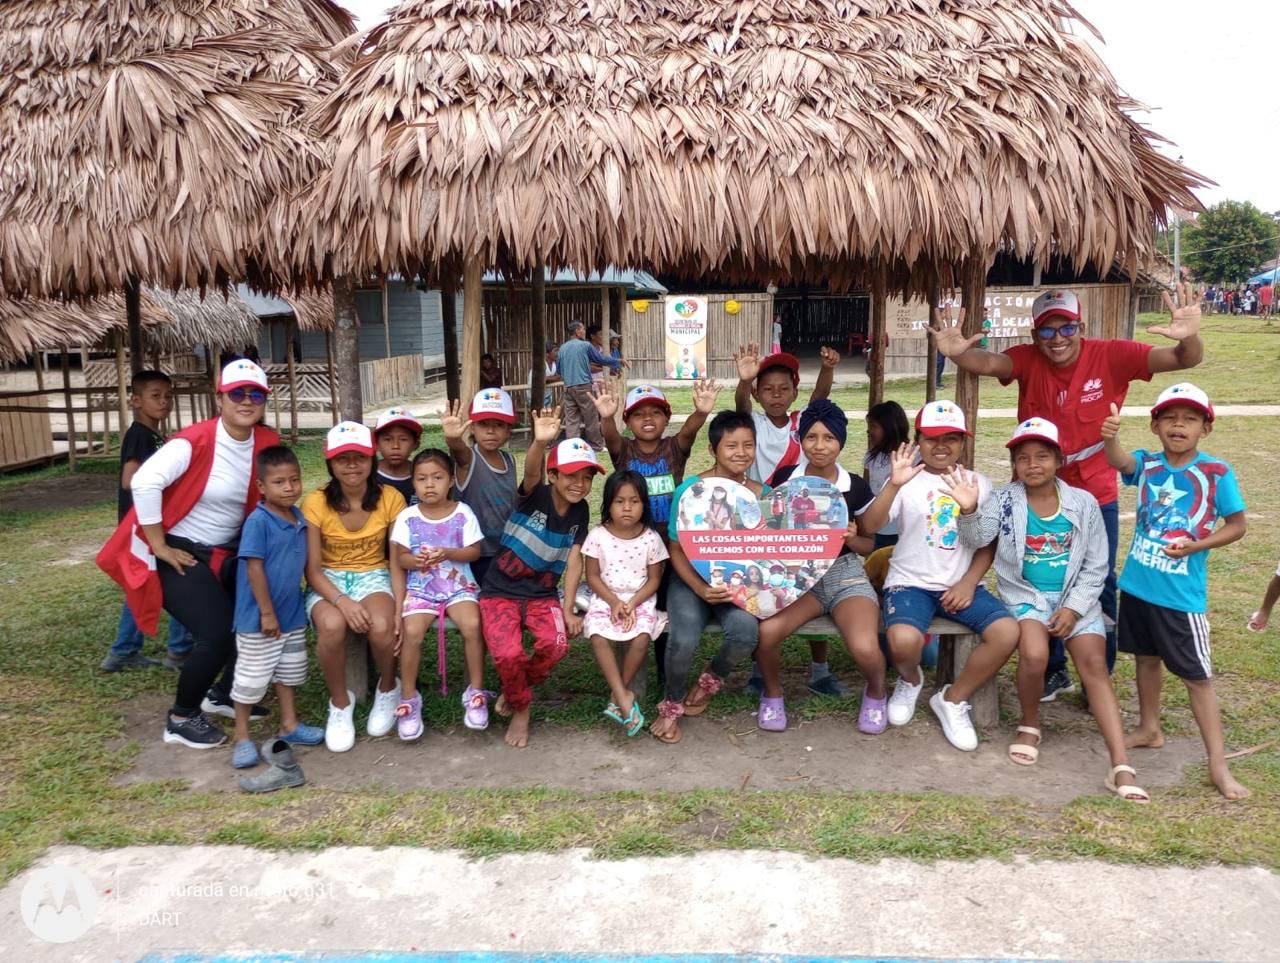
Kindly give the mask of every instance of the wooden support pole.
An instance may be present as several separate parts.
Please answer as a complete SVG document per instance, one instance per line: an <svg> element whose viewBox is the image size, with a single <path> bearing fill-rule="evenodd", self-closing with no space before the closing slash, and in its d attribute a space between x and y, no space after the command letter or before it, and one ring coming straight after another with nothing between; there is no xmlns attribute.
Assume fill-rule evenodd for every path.
<svg viewBox="0 0 1280 963"><path fill-rule="evenodd" d="M884 400L884 380L885 340L887 321L887 275L884 268L878 266L872 279L871 316L871 364L868 406L872 407Z"/></svg>
<svg viewBox="0 0 1280 963"><path fill-rule="evenodd" d="M131 277L125 282L124 289L126 304L127 329L129 344L130 364L133 374L143 369L145 363L141 325L140 307L141 287L140 281Z"/></svg>
<svg viewBox="0 0 1280 963"><path fill-rule="evenodd" d="M120 419L119 428L119 435L121 444L129 419L129 385L126 379L127 360L125 347L127 332L117 331L115 335L115 364L117 383L117 399Z"/></svg>
<svg viewBox="0 0 1280 963"><path fill-rule="evenodd" d="M990 261L983 251L975 249L961 267L962 305L966 311L962 333L967 336L980 333L983 329L983 322L985 314L985 283ZM978 375L960 370L956 376L956 403L964 413L966 424L970 431L975 431L979 399ZM974 448L973 439L971 435L966 440L963 462L969 468L973 468Z"/></svg>
<svg viewBox="0 0 1280 963"><path fill-rule="evenodd" d="M363 409L358 336L358 320L355 307L354 282L350 276L342 276L334 280L332 287L335 316L334 333L337 381L341 420L361 422L363 418Z"/></svg>
<svg viewBox="0 0 1280 963"><path fill-rule="evenodd" d="M34 357L35 363L34 367L37 387L42 393L45 389L44 369L45 363L45 352L42 350L35 353Z"/></svg>
<svg viewBox="0 0 1280 963"><path fill-rule="evenodd" d="M483 264L479 254L469 256L464 265L463 286L464 301L463 308L463 333L461 365L462 369L461 396L464 401L473 397L478 390L482 332Z"/></svg>
<svg viewBox="0 0 1280 963"><path fill-rule="evenodd" d="M530 327L531 355L531 391L528 403L532 423L532 411L542 408L545 391L545 347L546 335L545 312L545 275L543 266L540 261L534 267L531 278Z"/></svg>
<svg viewBox="0 0 1280 963"><path fill-rule="evenodd" d="M61 367L63 382L67 440L68 440L68 467L71 472L76 471L76 438L70 376L70 364L68 351L63 347L60 354Z"/></svg>
<svg viewBox="0 0 1280 963"><path fill-rule="evenodd" d="M331 414L332 424L336 425L340 419L335 357L332 333L328 329L324 333L326 351L329 386L330 390Z"/></svg>
<svg viewBox="0 0 1280 963"><path fill-rule="evenodd" d="M82 345L79 351L81 362L82 378L86 392L85 396L86 420L86 456L92 456L94 444L94 400L92 394L88 392L89 386L88 349Z"/></svg>
<svg viewBox="0 0 1280 963"><path fill-rule="evenodd" d="M290 443L294 445L298 443L299 424L298 419L298 387L295 362L294 343L296 336L296 327L294 319L290 318L285 322L286 328L286 347L288 379L290 398Z"/></svg>
<svg viewBox="0 0 1280 963"><path fill-rule="evenodd" d="M926 403L936 401L937 393L936 371L938 356L938 351L935 338L926 335L927 345L925 380L925 393ZM938 306L940 299L940 285L936 282L930 286L929 295L929 301L926 314L926 323L932 323L933 312Z"/></svg>
<svg viewBox="0 0 1280 963"><path fill-rule="evenodd" d="M455 277L451 271L444 275L440 291L443 347L445 360L446 397L454 401L460 398L461 382L461 370L457 332L456 299L457 282Z"/></svg>
<svg viewBox="0 0 1280 963"><path fill-rule="evenodd" d="M384 328L385 348L385 357L389 358L392 357L392 353L389 310L389 300L388 283L385 274L381 280L381 308L382 320Z"/></svg>

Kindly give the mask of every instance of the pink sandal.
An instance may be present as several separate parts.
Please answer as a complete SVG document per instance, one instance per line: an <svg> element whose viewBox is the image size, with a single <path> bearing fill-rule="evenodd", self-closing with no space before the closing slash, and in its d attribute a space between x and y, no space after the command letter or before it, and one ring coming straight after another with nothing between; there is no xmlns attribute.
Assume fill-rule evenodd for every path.
<svg viewBox="0 0 1280 963"><path fill-rule="evenodd" d="M697 716L703 713L709 705L710 699L718 693L723 686L723 680L708 671L703 671L698 678L696 686L707 694L707 701L697 704L690 704L687 696L684 705L684 714L691 716Z"/></svg>
<svg viewBox="0 0 1280 963"><path fill-rule="evenodd" d="M658 703L657 708L658 715L661 720L673 720L678 719L685 714L685 706L681 703L665 700ZM682 737L682 733L678 724L670 735L653 732L653 726L649 727L654 736L665 743L672 744L679 742Z"/></svg>

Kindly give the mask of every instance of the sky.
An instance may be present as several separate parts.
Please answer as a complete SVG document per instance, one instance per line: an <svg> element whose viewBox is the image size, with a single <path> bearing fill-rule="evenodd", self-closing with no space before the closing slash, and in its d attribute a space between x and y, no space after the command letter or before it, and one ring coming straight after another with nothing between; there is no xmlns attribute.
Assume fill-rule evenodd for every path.
<svg viewBox="0 0 1280 963"><path fill-rule="evenodd" d="M1206 206L1226 199L1249 200L1265 212L1280 212L1280 70L1275 41L1280 34L1280 2L1271 0L1074 0L1073 6L1100 31L1105 41L1098 49L1123 90L1152 109L1138 119L1174 143L1161 149L1218 184L1199 193ZM389 5L388 0L341 0L367 28L380 20Z"/></svg>

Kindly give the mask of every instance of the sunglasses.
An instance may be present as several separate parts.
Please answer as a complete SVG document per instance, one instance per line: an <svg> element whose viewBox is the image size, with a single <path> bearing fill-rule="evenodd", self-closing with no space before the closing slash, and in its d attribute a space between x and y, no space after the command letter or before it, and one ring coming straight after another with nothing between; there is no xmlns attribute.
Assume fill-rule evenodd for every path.
<svg viewBox="0 0 1280 963"><path fill-rule="evenodd" d="M1056 328L1047 326L1037 328L1036 333L1038 337L1044 340L1050 340L1056 335L1060 335L1064 338L1069 338L1075 335L1079 329L1079 325L1074 323L1068 323Z"/></svg>
<svg viewBox="0 0 1280 963"><path fill-rule="evenodd" d="M264 405L268 396L265 390L258 388L249 389L242 387L236 387L228 390L227 395L234 404L242 404L247 398L253 405Z"/></svg>

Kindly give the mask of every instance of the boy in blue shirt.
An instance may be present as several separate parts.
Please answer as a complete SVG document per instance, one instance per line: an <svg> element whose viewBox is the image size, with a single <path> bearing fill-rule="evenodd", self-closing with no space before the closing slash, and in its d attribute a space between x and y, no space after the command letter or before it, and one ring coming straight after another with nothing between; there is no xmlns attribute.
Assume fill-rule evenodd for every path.
<svg viewBox="0 0 1280 963"><path fill-rule="evenodd" d="M307 554L306 523L296 505L302 490L300 465L291 449L277 445L263 449L256 460L257 486L263 500L244 522L240 540L234 619L237 653L231 697L235 705L235 747L231 764L236 768L250 768L258 762L258 751L248 732L251 708L263 699L268 685L274 681L281 712L280 739L295 745L317 745L324 740L324 729L299 722L293 690L305 683L307 666L306 623L302 583Z"/></svg>
<svg viewBox="0 0 1280 963"><path fill-rule="evenodd" d="M1160 726L1162 663L1186 684L1192 709L1206 747L1211 781L1226 799L1243 799L1251 792L1232 777L1226 762L1220 710L1212 684L1207 606L1207 551L1233 542L1246 535L1245 506L1231 465L1198 451L1198 442L1211 433L1215 414L1206 394L1195 385L1180 382L1162 391L1151 411L1151 431L1160 439L1163 450L1126 452L1119 442L1120 415L1115 404L1100 430L1109 464L1122 473L1123 483L1139 489L1134 535L1119 583L1121 599L1117 628L1120 651L1136 655L1140 713L1140 727L1125 740L1128 747L1159 748L1165 742Z"/></svg>

